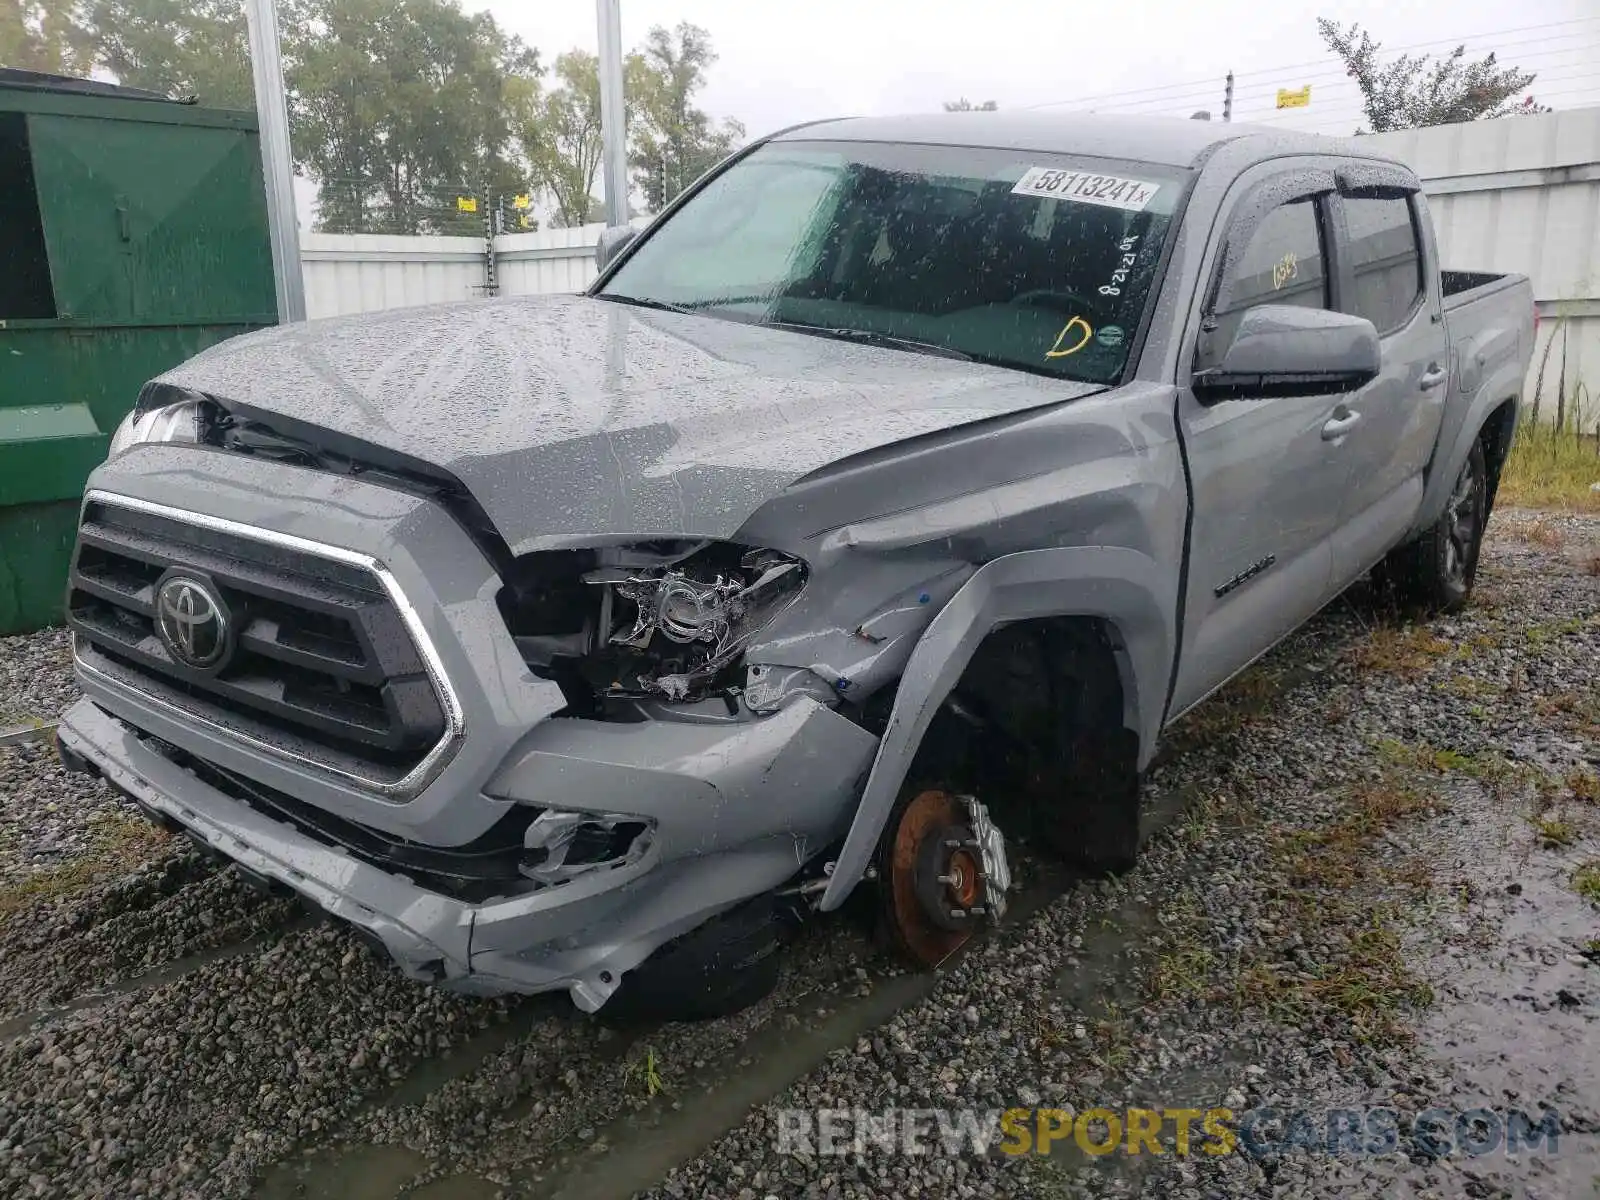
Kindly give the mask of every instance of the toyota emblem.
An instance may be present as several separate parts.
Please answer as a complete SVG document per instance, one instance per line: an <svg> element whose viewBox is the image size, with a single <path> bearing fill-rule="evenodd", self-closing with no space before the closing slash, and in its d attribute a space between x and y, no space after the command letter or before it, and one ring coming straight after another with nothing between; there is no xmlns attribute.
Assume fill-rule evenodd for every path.
<svg viewBox="0 0 1600 1200"><path fill-rule="evenodd" d="M232 627L226 607L208 582L191 576L175 574L162 581L156 595L156 630L163 644L177 663L195 670L209 670L224 662L232 647Z"/></svg>

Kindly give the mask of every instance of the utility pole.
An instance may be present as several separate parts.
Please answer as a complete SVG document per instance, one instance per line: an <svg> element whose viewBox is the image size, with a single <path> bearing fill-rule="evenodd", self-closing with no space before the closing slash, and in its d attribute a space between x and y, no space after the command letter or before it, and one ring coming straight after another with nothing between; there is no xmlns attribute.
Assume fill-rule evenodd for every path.
<svg viewBox="0 0 1600 1200"><path fill-rule="evenodd" d="M628 224L628 190L623 69L620 23L620 0L596 0L599 39L598 69L600 89L603 153L603 172L608 226L615 227Z"/></svg>
<svg viewBox="0 0 1600 1200"><path fill-rule="evenodd" d="M307 318L293 183L292 161L275 0L244 0L257 114L279 323L302 322Z"/></svg>
<svg viewBox="0 0 1600 1200"><path fill-rule="evenodd" d="M1234 74L1230 69L1226 78L1222 121L1231 122L1232 118L1235 80Z"/></svg>

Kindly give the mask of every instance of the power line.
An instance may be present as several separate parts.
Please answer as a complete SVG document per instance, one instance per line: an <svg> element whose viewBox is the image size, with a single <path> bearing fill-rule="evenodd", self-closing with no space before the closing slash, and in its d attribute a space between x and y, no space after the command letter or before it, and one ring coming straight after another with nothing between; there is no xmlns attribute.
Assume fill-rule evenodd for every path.
<svg viewBox="0 0 1600 1200"><path fill-rule="evenodd" d="M1119 100L1097 106L1101 109L1134 113L1154 113L1162 109L1188 107L1214 98L1219 92L1218 86L1214 84L1203 90L1193 90L1179 95ZM1587 62L1562 62L1549 69L1533 64L1519 64L1520 68L1534 75L1530 88L1536 88L1543 84L1579 77L1596 72L1596 68ZM1348 71L1334 70L1298 76L1296 81L1299 85L1344 86L1349 79ZM1274 83L1249 85L1235 88L1236 106L1272 97L1279 86ZM1578 45L1567 50L1551 52L1556 54L1585 53L1600 58L1600 41Z"/></svg>
<svg viewBox="0 0 1600 1200"><path fill-rule="evenodd" d="M1073 104L1086 104L1144 94L1181 91L1187 96L1203 88L1207 97L1220 93L1219 77L1211 76L1125 91L1038 103L1024 107L1033 109ZM1383 49L1380 57L1392 60L1414 50L1455 46L1485 38L1498 38L1510 34L1541 31L1570 25L1600 22L1600 17L1585 17L1513 28L1496 32L1460 36ZM1245 80L1315 67L1326 68L1332 55L1317 60L1249 71L1236 72L1236 80ZM1536 44L1543 41L1556 40L1572 35L1564 34L1518 42L1503 43L1501 47ZM1493 50L1499 57L1500 47Z"/></svg>

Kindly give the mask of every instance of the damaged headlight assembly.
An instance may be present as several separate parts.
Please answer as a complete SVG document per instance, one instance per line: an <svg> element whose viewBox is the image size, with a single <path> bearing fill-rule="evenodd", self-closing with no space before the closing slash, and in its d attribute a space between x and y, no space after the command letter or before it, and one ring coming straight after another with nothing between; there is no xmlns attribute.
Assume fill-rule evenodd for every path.
<svg viewBox="0 0 1600 1200"><path fill-rule="evenodd" d="M164 390L165 398L183 397L155 407L136 408L119 424L110 441L107 458L113 459L136 445L151 443L197 443L204 439L206 429L213 416L213 405L201 395L169 388Z"/></svg>
<svg viewBox="0 0 1600 1200"><path fill-rule="evenodd" d="M630 699L688 702L731 691L739 681L738 668L746 647L799 595L807 573L803 561L775 550L747 548L724 542L664 540L581 551L561 551L530 555L520 561L500 599L500 607L525 661L538 673L557 679L576 708L603 707L610 701Z"/></svg>

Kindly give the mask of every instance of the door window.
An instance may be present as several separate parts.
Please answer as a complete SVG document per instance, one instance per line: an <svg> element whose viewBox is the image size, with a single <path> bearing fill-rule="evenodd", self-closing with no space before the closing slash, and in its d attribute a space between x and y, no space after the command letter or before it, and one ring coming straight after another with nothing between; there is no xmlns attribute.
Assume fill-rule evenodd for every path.
<svg viewBox="0 0 1600 1200"><path fill-rule="evenodd" d="M1308 197L1278 206L1264 217L1225 279L1218 294L1224 306L1216 310L1216 346L1228 346L1246 310L1262 304L1291 304L1308 309L1328 308L1328 268L1322 246L1322 230L1317 220L1317 197Z"/></svg>
<svg viewBox="0 0 1600 1200"><path fill-rule="evenodd" d="M1328 308L1327 272L1315 197L1308 197L1283 204L1270 212L1255 229L1245 250L1234 262L1218 293L1222 304L1214 313L1217 323L1216 346L1227 347L1244 312L1260 304L1283 304L1314 308Z"/></svg>
<svg viewBox="0 0 1600 1200"><path fill-rule="evenodd" d="M1354 298L1349 310L1372 321L1381 335L1402 327L1423 293L1421 256L1409 199L1397 198L1351 198L1343 200L1354 278Z"/></svg>

